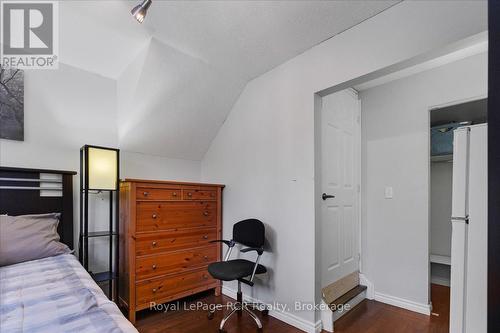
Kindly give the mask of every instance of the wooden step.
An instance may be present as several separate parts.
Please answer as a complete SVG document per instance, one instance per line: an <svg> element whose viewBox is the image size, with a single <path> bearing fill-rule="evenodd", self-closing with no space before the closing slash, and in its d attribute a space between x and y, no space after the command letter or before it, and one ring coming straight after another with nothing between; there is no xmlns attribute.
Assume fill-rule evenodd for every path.
<svg viewBox="0 0 500 333"><path fill-rule="evenodd" d="M326 299L324 297L322 303L324 306L321 312L321 319L323 326L323 330L327 332L334 332L334 323L348 312L353 309L359 304L365 300L367 292L367 287L359 284L352 288L336 299L332 302L327 303Z"/></svg>
<svg viewBox="0 0 500 333"><path fill-rule="evenodd" d="M322 296L325 303L329 304L360 284L359 276L359 272L356 271L332 283L327 286L322 288Z"/></svg>
<svg viewBox="0 0 500 333"><path fill-rule="evenodd" d="M337 309L341 308L350 301L360 294L364 292L367 288L366 286L362 285L358 285L347 292L329 304L329 306L332 311L336 311Z"/></svg>

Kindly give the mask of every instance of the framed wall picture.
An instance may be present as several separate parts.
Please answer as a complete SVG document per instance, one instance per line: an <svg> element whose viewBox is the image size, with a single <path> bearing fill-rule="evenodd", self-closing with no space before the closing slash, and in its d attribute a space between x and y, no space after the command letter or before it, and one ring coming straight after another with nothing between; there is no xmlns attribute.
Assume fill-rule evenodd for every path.
<svg viewBox="0 0 500 333"><path fill-rule="evenodd" d="M24 71L17 69L12 69L0 67L0 138L5 139L21 141L24 141Z"/></svg>

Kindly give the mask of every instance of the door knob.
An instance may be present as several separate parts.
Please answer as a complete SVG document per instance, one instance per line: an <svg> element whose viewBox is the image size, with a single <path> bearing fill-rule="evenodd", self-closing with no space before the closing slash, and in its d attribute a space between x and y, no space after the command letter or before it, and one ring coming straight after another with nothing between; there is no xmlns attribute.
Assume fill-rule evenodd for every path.
<svg viewBox="0 0 500 333"><path fill-rule="evenodd" d="M333 195L329 195L325 193L322 194L322 199L325 200L331 198L335 198L335 196Z"/></svg>

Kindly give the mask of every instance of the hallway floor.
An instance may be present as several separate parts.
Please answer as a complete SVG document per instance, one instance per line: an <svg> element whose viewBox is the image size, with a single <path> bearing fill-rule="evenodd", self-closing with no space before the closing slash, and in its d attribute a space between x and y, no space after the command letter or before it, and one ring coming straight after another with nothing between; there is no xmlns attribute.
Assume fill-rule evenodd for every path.
<svg viewBox="0 0 500 333"><path fill-rule="evenodd" d="M361 333L404 332L410 333L415 332L449 333L449 306L450 288L443 286L431 284L431 297L433 305L433 310L431 316L427 316L375 301L370 300L366 300L339 320L335 325L335 333Z"/></svg>
<svg viewBox="0 0 500 333"><path fill-rule="evenodd" d="M449 288L433 284L431 290L435 315L427 316L371 300L366 300L348 313L335 324L335 333L390 333L417 332L447 333L449 324ZM162 332L175 333L200 333L218 332L218 325L222 317L222 311L217 311L213 320L208 320L204 310L189 311L182 309L166 312L143 311L138 313L137 328L142 333L158 333ZM226 333L256 333L256 327L253 321L249 316L244 314L241 318L234 316L226 324ZM303 332L270 316L264 318L259 314L264 327L263 332L276 333L301 333ZM194 297L187 300L187 304L194 304L200 301L209 304L231 302L231 298L224 296L216 297L212 294L204 294L200 297Z"/></svg>

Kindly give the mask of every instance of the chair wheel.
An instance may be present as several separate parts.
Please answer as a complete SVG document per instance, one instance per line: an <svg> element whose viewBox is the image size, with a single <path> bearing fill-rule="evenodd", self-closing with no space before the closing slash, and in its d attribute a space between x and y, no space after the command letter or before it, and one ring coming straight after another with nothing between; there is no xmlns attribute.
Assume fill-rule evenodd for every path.
<svg viewBox="0 0 500 333"><path fill-rule="evenodd" d="M226 333L224 329L219 329L218 332L221 333Z"/></svg>
<svg viewBox="0 0 500 333"><path fill-rule="evenodd" d="M214 313L212 312L208 312L207 317L210 321L211 320L214 318Z"/></svg>
<svg viewBox="0 0 500 333"><path fill-rule="evenodd" d="M268 316L269 314L269 310L268 309L264 309L263 311L262 309L262 315L264 316Z"/></svg>

